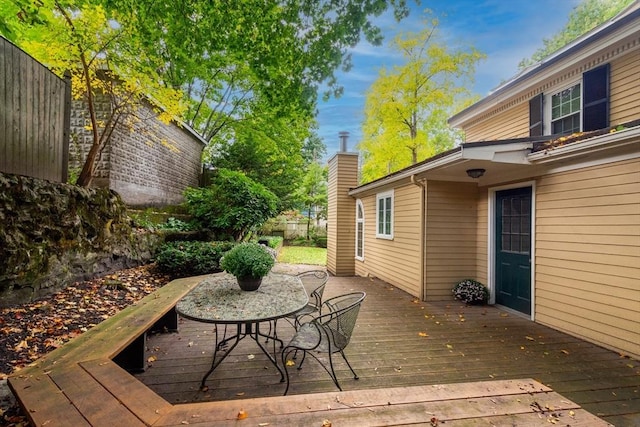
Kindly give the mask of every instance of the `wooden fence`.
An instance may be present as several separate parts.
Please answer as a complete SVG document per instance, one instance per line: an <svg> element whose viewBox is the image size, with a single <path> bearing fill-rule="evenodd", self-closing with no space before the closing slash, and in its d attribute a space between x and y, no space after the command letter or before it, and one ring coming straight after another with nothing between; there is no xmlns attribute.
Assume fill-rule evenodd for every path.
<svg viewBox="0 0 640 427"><path fill-rule="evenodd" d="M58 77L40 63L4 38L0 37L0 172L24 175L59 182L66 182L68 171L71 87L69 79L62 79Z"/></svg>

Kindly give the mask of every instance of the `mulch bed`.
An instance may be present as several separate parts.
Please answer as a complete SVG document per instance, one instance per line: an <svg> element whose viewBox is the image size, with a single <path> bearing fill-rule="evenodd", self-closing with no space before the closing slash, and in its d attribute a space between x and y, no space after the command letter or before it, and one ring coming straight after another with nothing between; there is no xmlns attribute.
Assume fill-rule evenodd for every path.
<svg viewBox="0 0 640 427"><path fill-rule="evenodd" d="M54 349L158 289L170 281L169 276L159 273L152 264L124 270L83 282L78 282L55 294L34 302L7 308L0 309L0 380L5 380L8 375L18 371ZM7 397L0 396L0 425L17 426L28 425L26 418L15 404Z"/></svg>

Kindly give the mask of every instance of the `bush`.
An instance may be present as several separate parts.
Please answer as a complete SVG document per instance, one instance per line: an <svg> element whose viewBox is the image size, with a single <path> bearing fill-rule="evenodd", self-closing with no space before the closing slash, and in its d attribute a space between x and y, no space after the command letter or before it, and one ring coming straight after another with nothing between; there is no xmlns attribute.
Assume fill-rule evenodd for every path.
<svg viewBox="0 0 640 427"><path fill-rule="evenodd" d="M168 274L173 277L183 277L213 273L221 271L220 264L220 258L237 244L233 242L212 242L190 241L168 242L161 246L156 257L156 265L159 270Z"/></svg>
<svg viewBox="0 0 640 427"><path fill-rule="evenodd" d="M269 218L273 217L278 211L279 199L263 185L255 182L240 172L220 169L213 178L210 186L203 188L190 188L185 191L186 204L190 213L200 224L203 228L213 231L219 239L232 238L238 242L252 230L256 230Z"/></svg>
<svg viewBox="0 0 640 427"><path fill-rule="evenodd" d="M237 277L241 278L245 277L260 278L268 274L275 263L274 259L267 249L263 246L257 243L247 243L240 243L226 253L221 261L220 265L224 270Z"/></svg>
<svg viewBox="0 0 640 427"><path fill-rule="evenodd" d="M487 287L478 281L471 279L465 279L457 284L452 291L455 298L468 304L485 304L489 298L489 291Z"/></svg>

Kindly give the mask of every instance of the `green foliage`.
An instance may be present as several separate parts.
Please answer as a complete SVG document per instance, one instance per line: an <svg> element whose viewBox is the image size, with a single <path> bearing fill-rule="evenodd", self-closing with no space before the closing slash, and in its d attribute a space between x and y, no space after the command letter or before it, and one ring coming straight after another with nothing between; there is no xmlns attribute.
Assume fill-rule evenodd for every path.
<svg viewBox="0 0 640 427"><path fill-rule="evenodd" d="M521 70L540 61L548 56L597 26L609 20L633 2L635 0L585 0L576 6L570 14L568 20L564 27L549 39L543 39L543 46L536 50L530 58L526 58L521 61L518 66Z"/></svg>
<svg viewBox="0 0 640 427"><path fill-rule="evenodd" d="M262 185L253 181L240 172L221 169L212 178L211 184L204 188L190 188L185 192L186 204L190 214L197 220L202 228L211 230L220 239L232 238L238 241L242 240L249 231L256 230L268 219L278 214L278 200L276 196Z"/></svg>
<svg viewBox="0 0 640 427"><path fill-rule="evenodd" d="M237 277L246 277L259 278L267 275L276 262L267 249L263 246L259 244L251 242L246 242L239 244L227 252L222 259L220 265L224 270Z"/></svg>
<svg viewBox="0 0 640 427"><path fill-rule="evenodd" d="M183 242L172 242L163 244L160 248L156 256L156 263L159 270L169 274L173 277L182 277L213 273L221 271L220 264L220 260L222 256L236 245L234 242L212 242L187 241Z"/></svg>
<svg viewBox="0 0 640 427"><path fill-rule="evenodd" d="M301 124L306 122L281 119L267 115L260 119L252 119L237 123L230 124L228 131L233 130L232 135L227 136L233 139L233 144L219 143L210 145L216 149L215 156L208 149L206 158L216 157L210 161L218 167L242 172L254 181L259 182L280 199L280 207L285 208L291 207L294 201L292 197L302 177L304 166L303 159L301 155L301 142L307 133L307 126L296 128Z"/></svg>
<svg viewBox="0 0 640 427"><path fill-rule="evenodd" d="M283 237L279 236L261 236L257 238L259 242L265 241L267 242L267 246L273 249L277 249L282 246L284 240Z"/></svg>
<svg viewBox="0 0 640 427"><path fill-rule="evenodd" d="M460 139L460 134L448 126L447 120L459 105L465 103L465 98L469 96L464 79L471 79L476 65L484 56L473 48L456 49L438 40L437 31L438 21L434 18L418 33L401 34L391 43L394 50L402 53L405 60L403 65L395 66L392 70L382 69L378 78L368 90L365 103L365 119L363 123L363 137L358 147L363 155L362 182L368 182L411 165L453 147L455 141Z"/></svg>
<svg viewBox="0 0 640 427"><path fill-rule="evenodd" d="M327 209L328 201L327 188L328 170L327 166L322 166L316 162L312 162L307 166L307 170L296 194L297 198L300 202L301 209L307 212L308 225L307 230L307 237L309 237L309 226L311 222L313 213L315 218L322 218L326 219L327 215Z"/></svg>

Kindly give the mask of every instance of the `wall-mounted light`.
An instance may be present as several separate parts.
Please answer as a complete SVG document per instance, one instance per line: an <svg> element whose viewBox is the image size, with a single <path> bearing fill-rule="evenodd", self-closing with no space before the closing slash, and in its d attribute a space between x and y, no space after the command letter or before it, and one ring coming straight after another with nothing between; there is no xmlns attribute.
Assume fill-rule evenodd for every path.
<svg viewBox="0 0 640 427"><path fill-rule="evenodd" d="M479 168L475 169L470 169L466 170L467 175L472 178L479 178L484 175L485 171L485 169Z"/></svg>

